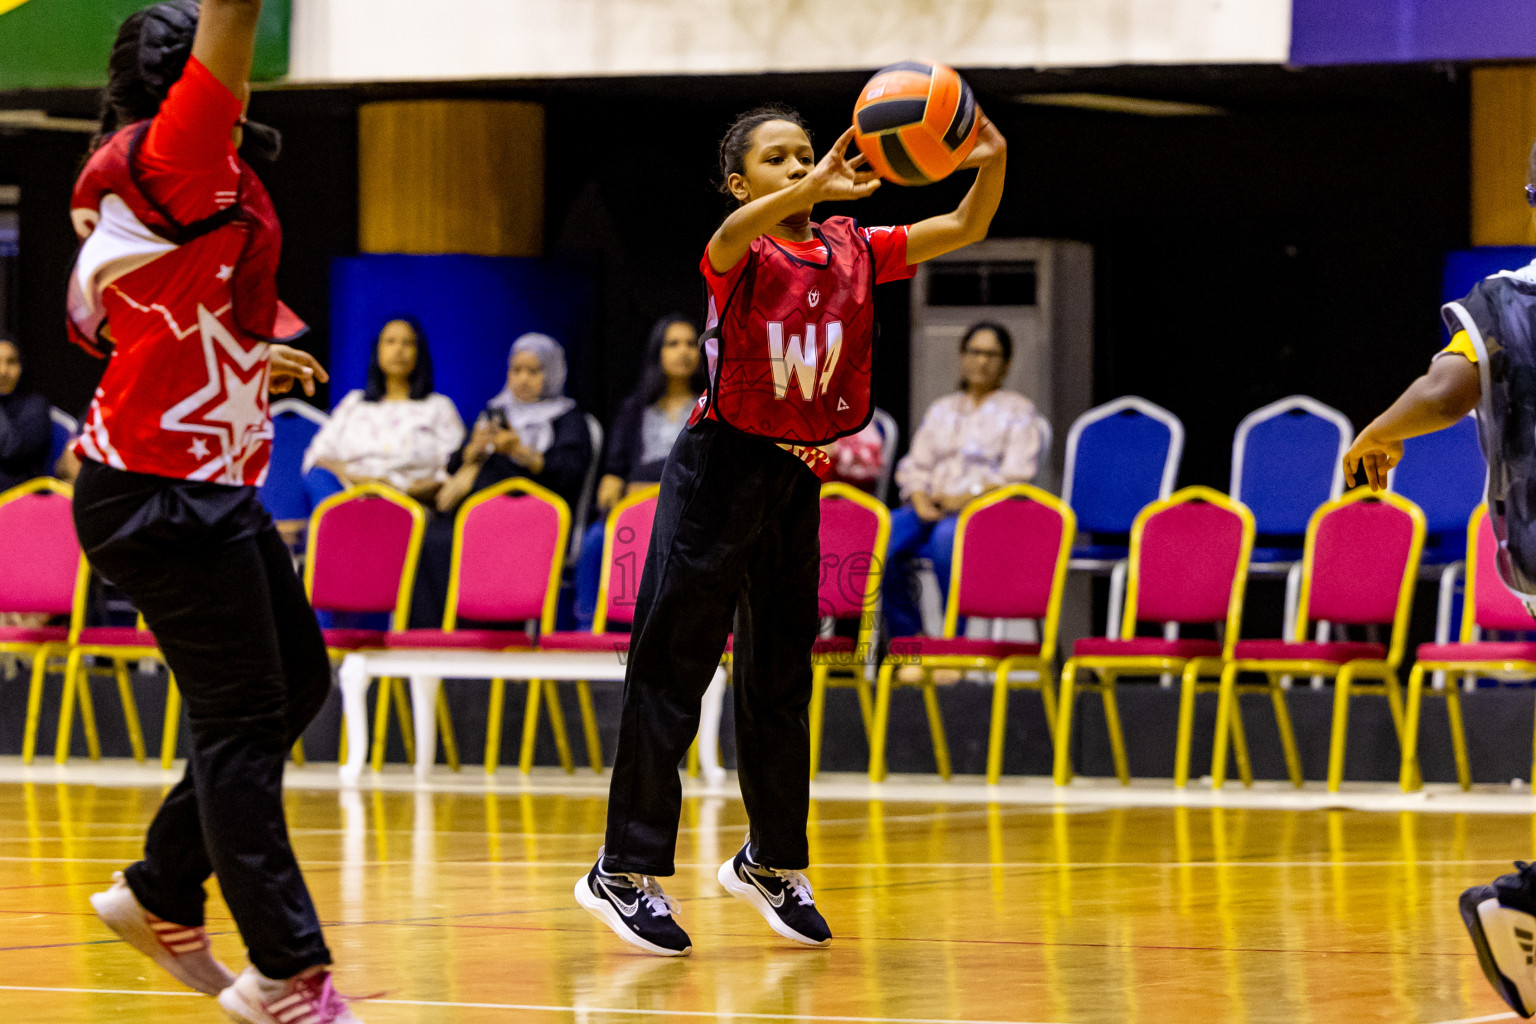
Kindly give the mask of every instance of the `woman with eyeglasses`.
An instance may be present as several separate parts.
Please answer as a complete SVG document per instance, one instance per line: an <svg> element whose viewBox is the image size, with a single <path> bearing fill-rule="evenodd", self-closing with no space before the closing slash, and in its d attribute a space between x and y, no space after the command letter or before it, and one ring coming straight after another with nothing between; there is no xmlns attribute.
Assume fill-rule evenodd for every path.
<svg viewBox="0 0 1536 1024"><path fill-rule="evenodd" d="M980 322L967 330L960 341L960 390L931 404L914 436L909 454L897 465L896 478L904 504L893 514L883 595L883 609L892 636L907 636L921 633L913 562L918 558L931 559L942 593L947 593L956 525L960 510L969 502L1003 485L1029 481L1036 475L1045 433L1044 421L1029 398L1003 387L1014 350L1008 329L994 322Z"/></svg>
<svg viewBox="0 0 1536 1024"><path fill-rule="evenodd" d="M1386 488L1389 470L1403 459L1404 440L1450 427L1475 409L1478 418L1479 436L1488 467L1487 498L1489 518L1498 542L1497 570L1504 585L1536 616L1536 263L1495 274L1477 284L1465 298L1442 306L1442 318L1452 335L1451 343L1434 357L1427 372L1414 381L1394 403L1362 431L1344 457L1344 471L1351 479L1360 471L1373 491ZM1515 872L1463 892L1458 905L1486 977L1505 1001L1522 1017L1536 1016L1536 976L1529 950L1536 927L1536 865L1517 862ZM1526 203L1536 208L1536 149L1528 157Z"/></svg>

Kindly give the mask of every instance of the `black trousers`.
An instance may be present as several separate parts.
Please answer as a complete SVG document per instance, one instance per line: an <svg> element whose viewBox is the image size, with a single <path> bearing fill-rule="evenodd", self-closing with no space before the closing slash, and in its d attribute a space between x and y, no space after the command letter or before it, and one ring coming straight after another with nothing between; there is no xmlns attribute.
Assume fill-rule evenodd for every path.
<svg viewBox="0 0 1536 1024"><path fill-rule="evenodd" d="M758 861L781 869L802 869L808 864L809 744L807 714L812 680L811 651L818 632L819 482L812 470L772 443L706 421L681 433L664 468L652 537L637 597L620 732L609 797L605 864L608 869L659 876L672 875L681 803L680 763L698 729L702 697L713 676L734 623L734 691L739 777Z"/></svg>
<svg viewBox="0 0 1536 1024"><path fill-rule="evenodd" d="M127 869L127 882L144 908L166 920L191 927L204 924L205 880L214 873L257 969L270 978L286 978L331 960L316 912L290 845L281 799L285 754L322 705L332 682L322 635L286 548L252 488L195 483L124 472L86 461L76 485L73 516L83 549L95 568L128 595L156 637L189 712L191 751L185 776L168 794L149 829L143 859Z"/></svg>

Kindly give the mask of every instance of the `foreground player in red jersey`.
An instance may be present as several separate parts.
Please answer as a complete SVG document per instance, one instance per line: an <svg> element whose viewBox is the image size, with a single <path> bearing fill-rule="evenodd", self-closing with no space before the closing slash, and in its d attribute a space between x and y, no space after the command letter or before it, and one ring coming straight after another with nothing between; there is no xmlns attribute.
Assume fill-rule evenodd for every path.
<svg viewBox="0 0 1536 1024"><path fill-rule="evenodd" d="M330 671L323 639L287 550L255 492L266 471L272 433L266 394L327 377L314 358L275 342L303 329L277 301L275 281L281 238L274 208L259 179L236 152L242 137L275 151L276 133L245 124L243 113L261 0L170 0L132 15L118 34L103 106L103 130L77 182L71 212L83 242L70 284L70 326L74 339L89 350L114 349L74 452L83 460L73 500L77 534L91 563L129 596L153 632L191 713L191 753L185 777L167 796L148 832L144 855L91 900L98 914L119 935L187 985L216 997L227 1015L246 1024L358 1024L329 979L330 954L288 838L281 797L285 754L327 697ZM204 883L215 874L254 964L236 978L212 956L204 927Z"/></svg>
<svg viewBox="0 0 1536 1024"><path fill-rule="evenodd" d="M739 117L721 144L722 185L741 204L712 236L700 266L710 293L705 347L711 383L668 458L635 610L620 732L610 791L606 843L591 871L575 883L576 900L632 945L658 955L690 954L692 942L674 918L678 909L656 879L672 874L681 801L678 765L698 729L701 701L734 626L733 666L740 783L751 825L747 842L717 873L723 887L755 908L779 935L807 945L826 946L832 938L802 870L808 866L809 749L807 716L818 615L820 473L830 467L823 446L862 429L872 417L873 285L911 277L914 265L985 238L1004 186L1006 143L984 118L979 141L964 165L980 172L956 211L905 227L863 228L847 216L812 222L815 203L867 197L880 183L846 155L852 129L817 163L804 122L787 107L765 107Z"/></svg>

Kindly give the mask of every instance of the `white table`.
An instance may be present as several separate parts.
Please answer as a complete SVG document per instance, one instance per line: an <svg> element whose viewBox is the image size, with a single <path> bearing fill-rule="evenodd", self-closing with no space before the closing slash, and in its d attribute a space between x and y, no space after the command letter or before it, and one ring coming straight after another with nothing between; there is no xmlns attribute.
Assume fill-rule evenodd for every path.
<svg viewBox="0 0 1536 1024"><path fill-rule="evenodd" d="M369 736L366 695L372 679L405 677L410 680L416 751L415 771L418 779L426 779L435 764L437 747L437 702L442 678L623 682L625 662L614 652L536 651L452 651L425 649L392 649L351 652L344 657L337 671L346 719L348 758L339 768L343 781L357 782L367 761ZM707 780L717 781L725 776L718 762L718 732L724 685L724 669L718 669L704 703L699 742L702 767Z"/></svg>

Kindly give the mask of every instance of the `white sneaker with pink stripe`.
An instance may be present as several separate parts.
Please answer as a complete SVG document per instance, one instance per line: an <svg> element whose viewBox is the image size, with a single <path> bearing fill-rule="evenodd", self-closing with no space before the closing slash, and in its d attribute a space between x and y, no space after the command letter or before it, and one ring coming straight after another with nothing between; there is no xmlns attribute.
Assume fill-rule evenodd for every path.
<svg viewBox="0 0 1536 1024"><path fill-rule="evenodd" d="M160 919L143 908L127 884L122 872L115 872L111 889L90 896L90 901L98 916L119 936L187 986L210 996L216 996L235 981L235 976L213 956L205 928L177 924Z"/></svg>
<svg viewBox="0 0 1536 1024"><path fill-rule="evenodd" d="M219 995L218 1002L227 1015L241 1024L363 1024L349 1009L344 998L335 992L329 970L313 970L284 981L269 980L252 967L242 972L235 982Z"/></svg>

